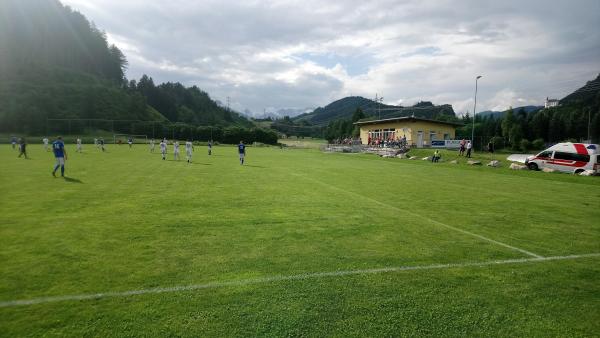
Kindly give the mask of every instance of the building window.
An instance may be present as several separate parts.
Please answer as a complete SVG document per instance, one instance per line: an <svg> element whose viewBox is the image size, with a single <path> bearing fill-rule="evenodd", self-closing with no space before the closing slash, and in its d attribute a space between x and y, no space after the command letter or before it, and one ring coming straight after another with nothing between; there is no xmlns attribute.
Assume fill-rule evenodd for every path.
<svg viewBox="0 0 600 338"><path fill-rule="evenodd" d="M433 141L434 140L436 140L436 132L434 131L430 131L429 139Z"/></svg>
<svg viewBox="0 0 600 338"><path fill-rule="evenodd" d="M450 138L449 134L448 133L444 133L444 140L449 140Z"/></svg>
<svg viewBox="0 0 600 338"><path fill-rule="evenodd" d="M390 140L395 138L395 129L391 128L392 129L383 129L383 139L386 140Z"/></svg>
<svg viewBox="0 0 600 338"><path fill-rule="evenodd" d="M383 133L381 129L378 129L374 130L370 130L368 134L369 134L369 138L372 140L381 139L383 135Z"/></svg>

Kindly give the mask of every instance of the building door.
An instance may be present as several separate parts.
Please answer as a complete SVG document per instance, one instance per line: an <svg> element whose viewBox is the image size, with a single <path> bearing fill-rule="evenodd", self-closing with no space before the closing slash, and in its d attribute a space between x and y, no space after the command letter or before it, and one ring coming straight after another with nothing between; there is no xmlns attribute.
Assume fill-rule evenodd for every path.
<svg viewBox="0 0 600 338"><path fill-rule="evenodd" d="M418 131L417 134L417 148L422 148L423 146L423 131Z"/></svg>

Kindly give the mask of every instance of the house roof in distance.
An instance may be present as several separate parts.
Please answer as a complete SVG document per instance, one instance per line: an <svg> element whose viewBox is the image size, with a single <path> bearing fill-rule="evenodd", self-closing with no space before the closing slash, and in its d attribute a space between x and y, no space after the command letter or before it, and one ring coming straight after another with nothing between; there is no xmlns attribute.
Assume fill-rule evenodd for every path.
<svg viewBox="0 0 600 338"><path fill-rule="evenodd" d="M396 122L413 122L420 121L440 124L449 125L457 127L463 126L463 124L455 122L440 121L436 120L417 117L411 116L405 117L398 117L382 119L368 120L361 120L354 123L356 125L366 125L383 123Z"/></svg>

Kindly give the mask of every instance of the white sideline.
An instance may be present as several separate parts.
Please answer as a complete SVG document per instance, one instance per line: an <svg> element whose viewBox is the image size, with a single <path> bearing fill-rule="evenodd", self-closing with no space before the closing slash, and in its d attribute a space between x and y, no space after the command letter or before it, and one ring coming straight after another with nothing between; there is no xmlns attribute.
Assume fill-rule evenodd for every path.
<svg viewBox="0 0 600 338"><path fill-rule="evenodd" d="M168 293L206 289L211 289L235 286L240 286L288 281L357 275L374 274L406 271L443 269L473 267L479 267L497 265L564 260L594 257L600 257L600 253L560 256L528 258L512 259L478 262L441 264L417 266L409 266L391 267L357 270L343 270L328 272L324 272L308 273L284 276L276 276L232 281L216 282L183 286L164 287L134 290L115 292L107 292L91 294L69 295L45 297L29 299L6 301L0 302L0 308L4 308L67 301L79 301L108 298L123 297L138 295Z"/></svg>
<svg viewBox="0 0 600 338"><path fill-rule="evenodd" d="M506 244L484 236L443 223L422 215L403 209L394 206L360 194L340 188L324 182L295 173L291 173L294 175L299 176L304 178L348 194L356 196L362 199L366 199L374 203L420 218L430 222L447 228L465 234L502 246L522 253L535 258L542 258L542 256L529 251Z"/></svg>

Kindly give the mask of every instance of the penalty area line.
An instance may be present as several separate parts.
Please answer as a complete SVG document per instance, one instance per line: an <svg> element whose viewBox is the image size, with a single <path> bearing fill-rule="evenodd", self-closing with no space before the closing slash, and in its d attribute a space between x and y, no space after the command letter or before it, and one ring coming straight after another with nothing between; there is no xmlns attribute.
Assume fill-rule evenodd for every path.
<svg viewBox="0 0 600 338"><path fill-rule="evenodd" d="M163 287L115 292L108 292L87 294L41 297L39 298L5 301L0 302L0 308L5 308L59 302L72 301L98 300L100 299L126 297L149 294L173 293L208 289L212 289L259 284L264 284L289 281L341 277L345 276L377 274L410 271L418 271L491 266L497 265L518 264L537 262L568 260L595 257L600 257L600 253L593 253L589 254L527 258L523 258L477 262L457 263L410 266L388 267L357 270L342 270L327 272L306 273L291 275L283 275L233 281L216 282L183 286Z"/></svg>
<svg viewBox="0 0 600 338"><path fill-rule="evenodd" d="M380 205L389 208L420 218L434 224L442 226L452 230L458 232L492 243L499 245L512 250L520 252L528 256L539 258L543 258L543 256L534 253L487 237L462 229L443 223L417 213L402 209L397 207L366 196L361 195L357 193L343 189L333 185L311 178L296 173L292 173L293 175L302 177L328 187L362 199L366 199L372 202Z"/></svg>

